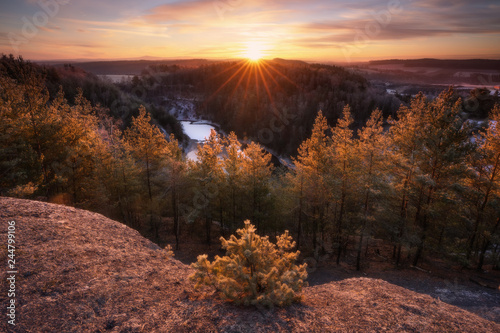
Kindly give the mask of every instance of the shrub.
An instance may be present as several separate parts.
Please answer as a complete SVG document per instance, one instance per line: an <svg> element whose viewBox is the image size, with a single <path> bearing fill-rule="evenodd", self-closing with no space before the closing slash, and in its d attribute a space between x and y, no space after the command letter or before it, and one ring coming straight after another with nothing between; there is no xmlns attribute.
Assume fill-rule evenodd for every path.
<svg viewBox="0 0 500 333"><path fill-rule="evenodd" d="M197 271L189 278L196 282L196 287L207 285L215 287L223 297L238 304L250 305L281 306L301 301L302 287L308 284L304 281L307 277L306 264L296 266L295 262L300 252L289 252L295 245L288 231L278 237L276 245L270 242L268 236L261 237L255 233L255 227L247 220L243 229L237 230L238 238L233 235L227 240L221 237L222 246L226 251L226 256L222 257L217 256L212 263L207 259L207 255L199 255L196 263L190 265Z"/></svg>
<svg viewBox="0 0 500 333"><path fill-rule="evenodd" d="M28 198L32 196L38 188L38 185L36 185L31 182L27 184L23 185L19 185L8 192L8 195L19 198Z"/></svg>
<svg viewBox="0 0 500 333"><path fill-rule="evenodd" d="M164 255L168 260L168 258L172 258L174 257L174 253L172 249L171 245L167 245L166 247L165 245L164 251Z"/></svg>

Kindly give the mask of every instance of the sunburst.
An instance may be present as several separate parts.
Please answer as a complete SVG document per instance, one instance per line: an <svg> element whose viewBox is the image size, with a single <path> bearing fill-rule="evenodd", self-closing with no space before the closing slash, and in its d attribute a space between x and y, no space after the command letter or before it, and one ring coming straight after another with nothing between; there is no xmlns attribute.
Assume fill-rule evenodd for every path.
<svg viewBox="0 0 500 333"><path fill-rule="evenodd" d="M218 75L227 75L226 79L207 99L206 103L216 97L224 88L231 87L231 92L226 104L230 102L238 89L243 86L244 91L243 100L247 101L248 94L250 90L254 89L256 94L254 97L260 100L259 92L263 91L272 107L276 110L274 92L284 90L281 86L281 82L287 82L299 89L301 88L278 68L275 62L270 60L265 60L267 48L262 42L257 42L253 41L245 43L245 47L240 54L246 60L241 60L236 62L231 66L214 76L214 80ZM263 88L262 91L259 87Z"/></svg>

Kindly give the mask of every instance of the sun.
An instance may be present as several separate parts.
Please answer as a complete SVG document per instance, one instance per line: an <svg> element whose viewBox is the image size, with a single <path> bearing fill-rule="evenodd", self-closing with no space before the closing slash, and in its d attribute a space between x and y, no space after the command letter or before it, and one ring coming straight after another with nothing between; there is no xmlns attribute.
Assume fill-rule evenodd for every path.
<svg viewBox="0 0 500 333"><path fill-rule="evenodd" d="M244 51L244 57L249 59L250 61L257 62L264 57L264 47L261 43L257 42L249 42L247 43L246 44L246 48Z"/></svg>

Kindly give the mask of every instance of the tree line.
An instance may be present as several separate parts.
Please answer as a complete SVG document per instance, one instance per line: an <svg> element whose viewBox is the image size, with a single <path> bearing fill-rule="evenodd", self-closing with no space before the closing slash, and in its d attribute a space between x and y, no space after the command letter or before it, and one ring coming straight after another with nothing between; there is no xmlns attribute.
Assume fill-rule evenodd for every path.
<svg viewBox="0 0 500 333"><path fill-rule="evenodd" d="M345 106L339 119L333 124L320 111L315 119L311 135L302 142L291 166L280 168L271 165L271 156L257 143L242 143L234 132L225 137L213 132L204 144L199 144L195 160L188 160L174 135L168 136L156 126L146 108L141 106L126 128L102 106L92 105L79 90L72 104L67 101L62 90L52 100L41 79L32 73L27 73L23 82L0 76L0 191L2 195L49 199L101 212L137 229L160 243L165 229L176 238L177 249L188 231L201 234L208 245L217 234L230 235L248 218L262 234L275 235L288 229L297 241L297 247L316 256L328 253L336 263L352 260L359 270L367 263L381 240L385 246L391 246L395 264L409 263L416 265L427 255L481 268L486 263L499 264L500 224L499 184L500 172L500 106L492 109L487 127L475 132L463 116L463 103L451 88L430 101L422 94L416 95L408 106L401 106L394 117L384 118L382 111L376 109L360 129L355 129L351 107Z"/></svg>

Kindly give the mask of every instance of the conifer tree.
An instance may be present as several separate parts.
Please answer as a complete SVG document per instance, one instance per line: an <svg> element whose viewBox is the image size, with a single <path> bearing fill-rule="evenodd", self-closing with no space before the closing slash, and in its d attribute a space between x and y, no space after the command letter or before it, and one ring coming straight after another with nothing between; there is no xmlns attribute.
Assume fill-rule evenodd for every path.
<svg viewBox="0 0 500 333"><path fill-rule="evenodd" d="M422 173L419 182L420 189L416 205L415 221L421 232L413 264L417 265L422 253L431 228L435 228L437 234L444 232L444 225L437 231L437 221L432 217L439 216L439 203L446 199L447 203L451 199L448 194L452 186L458 182L457 176L464 173L458 171L463 165L464 159L470 148L464 143L468 140L469 130L460 118L461 106L461 100L454 99L454 92L451 88L441 93L438 98L426 104L421 111L423 126L420 130L422 132L421 143L416 159L417 166Z"/></svg>
<svg viewBox="0 0 500 333"><path fill-rule="evenodd" d="M357 155L360 160L360 164L357 169L358 181L362 190L362 214L361 218L362 222L360 233L360 239L358 244L356 266L357 270L360 270L362 246L364 237L369 236L371 223L374 219L373 210L376 195L382 188L387 168L386 157L387 141L383 131L383 125L382 112L378 109L374 111L364 127L358 133L359 139L357 147ZM368 250L368 242L366 247Z"/></svg>
<svg viewBox="0 0 500 333"><path fill-rule="evenodd" d="M244 158L241 145L235 133L232 131L226 139L226 147L225 149L226 153L224 157L223 162L226 178L227 189L230 207L229 210L231 225L232 228L236 225L237 217L237 207L241 205L240 200L243 183L243 164L242 162Z"/></svg>
<svg viewBox="0 0 500 333"><path fill-rule="evenodd" d="M151 118L143 105L139 110L139 115L132 118L131 126L125 130L124 137L124 143L126 148L140 165L144 171L143 176L149 208L150 225L157 240L159 236L159 226L153 216L155 202L154 201L153 176L159 170L162 161L168 153L167 149L168 143L164 135L159 128L151 124Z"/></svg>
<svg viewBox="0 0 500 333"><path fill-rule="evenodd" d="M355 157L353 132L350 126L354 123L351 115L350 106L345 106L343 112L343 116L339 119L337 124L332 130L332 144L330 150L330 155L334 176L336 180L335 189L339 188L334 192L336 203L335 211L336 211L334 231L335 244L337 248L337 257L336 261L339 265L342 251L344 247L344 221L346 212L348 197L350 195L351 187L355 186L354 182L353 171L355 167Z"/></svg>
<svg viewBox="0 0 500 333"><path fill-rule="evenodd" d="M298 157L294 160L295 168L294 174L297 192L299 199L299 231L302 223L301 218L306 205L309 211L308 215L312 217L313 248L316 250L317 244L317 238L318 226L323 231L325 226L325 222L329 203L331 199L331 194L329 186L330 171L329 147L330 143L327 133L329 130L326 119L320 110L315 121L312 131L311 137L303 142L298 151Z"/></svg>
<svg viewBox="0 0 500 333"><path fill-rule="evenodd" d="M20 190L24 185L31 184L37 186L40 174L36 171L35 164L37 159L37 155L35 151L28 143L25 137L21 135L19 114L23 107L23 91L22 87L6 77L0 76L0 193L6 194L8 190L16 189Z"/></svg>
<svg viewBox="0 0 500 333"><path fill-rule="evenodd" d="M167 190L170 192L171 200L171 206L174 224L173 229L176 240L176 244L175 249L179 251L180 222L179 205L181 188L186 184L186 164L183 159L182 152L178 142L173 134L171 134L167 147L167 156L164 160L165 165L164 168L167 173L166 177L168 186Z"/></svg>
<svg viewBox="0 0 500 333"><path fill-rule="evenodd" d="M269 188L268 188L273 168L271 164L272 155L267 152L258 144L251 142L244 150L242 164L243 181L247 194L250 196L251 210L250 214L256 224L258 229L265 211L264 207L266 203L265 200L269 192Z"/></svg>
<svg viewBox="0 0 500 333"><path fill-rule="evenodd" d="M110 122L104 129L103 138L107 143L106 149L99 156L98 180L104 185L107 195L113 206L117 206L123 221L129 225L139 229L138 216L140 209L137 205L141 194L141 168L136 162L126 144L118 125Z"/></svg>
<svg viewBox="0 0 500 333"><path fill-rule="evenodd" d="M251 305L282 306L301 301L302 287L308 285L305 281L307 277L306 264L298 266L294 263L301 252L289 252L296 246L287 230L283 235L277 237L276 244L271 243L268 236L262 237L255 233L255 228L247 219L244 228L237 230L238 238L233 235L227 240L221 237L222 246L226 251L226 256L222 257L216 256L213 262L208 261L207 255L199 255L196 263L190 265L195 269L195 273L189 278L196 282L196 287L203 285L213 286L221 293L223 297L238 304Z"/></svg>
<svg viewBox="0 0 500 333"><path fill-rule="evenodd" d="M159 128L151 124L151 116L147 112L144 106L140 106L138 117L133 117L131 125L124 133L125 143L132 154L137 160L144 164L145 172L145 181L147 189L147 193L149 200L153 200L152 177L152 173L158 166L161 159L165 156L168 143L164 136L159 129Z"/></svg>
<svg viewBox="0 0 500 333"><path fill-rule="evenodd" d="M65 151L63 142L58 135L58 133L62 125L62 120L57 108L50 105L48 93L44 86L42 78L31 72L25 79L26 84L18 84L16 89L20 89L23 97L20 103L16 103L13 112L15 118L16 136L20 136L28 148L36 153L36 166L40 171L40 177L37 183L40 187L47 197L52 194L56 185L56 173L53 167L55 162L62 160L60 153Z"/></svg>
<svg viewBox="0 0 500 333"><path fill-rule="evenodd" d="M478 145L476 151L468 157L469 176L465 181L470 190L473 204L472 223L472 231L468 239L467 250L467 258L469 258L473 249L478 248L481 243L479 257L478 269L482 268L484 261L486 251L491 244L492 239L498 230L500 221L500 210L493 208L500 202L500 129L499 125L500 119L500 106L496 105L491 112L489 122L488 128L475 136L475 141Z"/></svg>
<svg viewBox="0 0 500 333"><path fill-rule="evenodd" d="M216 200L220 194L220 187L222 183L223 175L222 161L219 157L222 151L222 145L220 136L213 129L208 139L202 144L198 144L197 156L197 160L191 168L192 174L197 183L198 189L195 194L194 200L196 201L197 209L201 210L205 219L206 239L207 244L211 245L211 232L213 213L213 209L216 204Z"/></svg>
<svg viewBox="0 0 500 333"><path fill-rule="evenodd" d="M59 133L60 140L64 140L64 146L65 156L58 161L59 170L59 176L64 177L64 181L67 185L68 190L71 194L73 203L77 204L86 202L87 206L92 201L96 202L95 197L99 197L99 183L94 181L94 174L97 167L96 162L96 157L102 143L98 131L97 119L94 110L89 101L84 98L81 88L75 98L75 104L72 108L68 105L61 90L52 105L62 117L62 124Z"/></svg>
<svg viewBox="0 0 500 333"><path fill-rule="evenodd" d="M290 189L297 204L293 205L292 204L293 210L297 212L297 249L299 249L301 244L303 224L304 222L305 199L306 199L304 191L305 183L305 176L302 168L297 168L291 172L286 174L284 178L285 183L290 184Z"/></svg>
<svg viewBox="0 0 500 333"><path fill-rule="evenodd" d="M417 187L415 181L418 171L416 161L416 157L421 144L421 140L423 123L420 115L421 111L426 107L427 101L426 97L420 92L416 97L411 100L410 107L401 106L397 114L397 121L390 119L389 122L391 125L390 132L391 148L389 151L389 158L393 167L391 168L393 179L391 183L396 193L397 224L393 233L396 241L394 252L396 259L396 266L400 262L403 244L404 240L407 236L408 223L410 218L409 207L409 202Z"/></svg>

